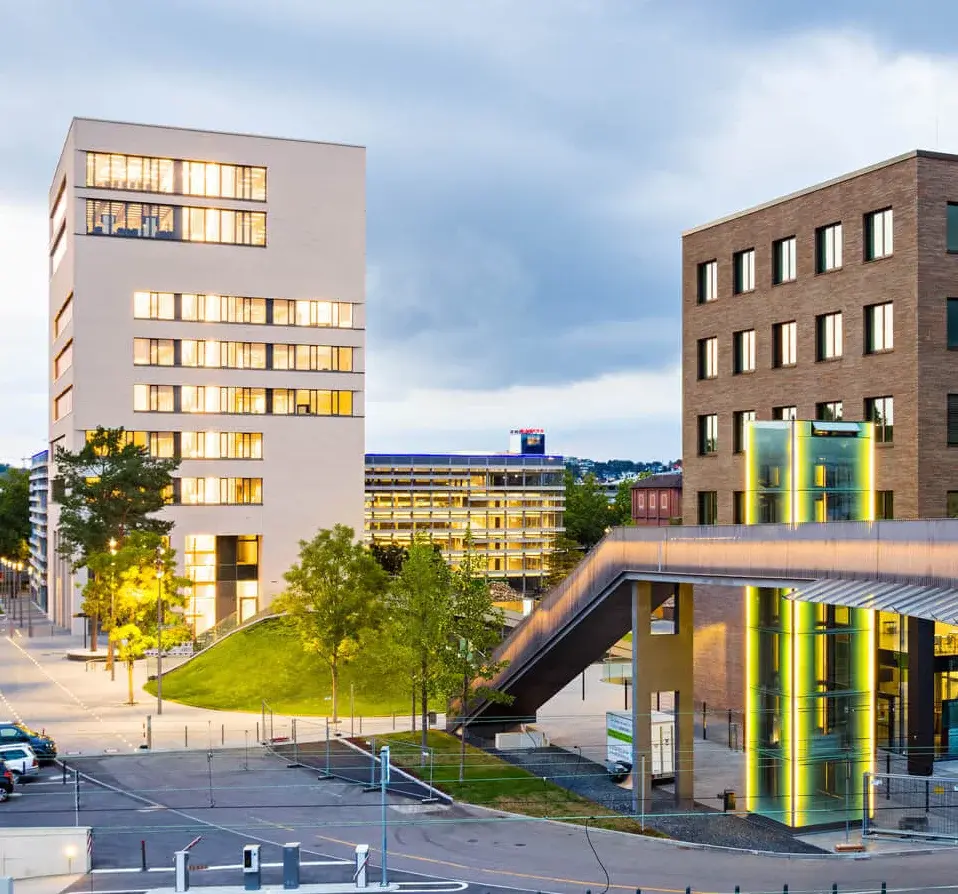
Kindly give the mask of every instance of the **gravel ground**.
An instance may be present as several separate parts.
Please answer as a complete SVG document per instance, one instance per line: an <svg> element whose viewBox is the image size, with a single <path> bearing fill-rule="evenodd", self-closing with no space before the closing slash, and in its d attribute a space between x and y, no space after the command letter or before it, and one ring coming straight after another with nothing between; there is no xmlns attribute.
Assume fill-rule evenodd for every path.
<svg viewBox="0 0 958 894"><path fill-rule="evenodd" d="M820 849L799 840L784 827L761 817L747 817L724 814L697 802L692 813L673 814L674 808L671 792L655 786L651 804L647 808L647 825L674 839L698 843L785 853L824 853ZM496 751L487 741L473 740L473 744L538 776L547 778L570 791L620 813L632 814L631 792L612 782L603 766L580 756L577 752L555 747L526 751Z"/></svg>

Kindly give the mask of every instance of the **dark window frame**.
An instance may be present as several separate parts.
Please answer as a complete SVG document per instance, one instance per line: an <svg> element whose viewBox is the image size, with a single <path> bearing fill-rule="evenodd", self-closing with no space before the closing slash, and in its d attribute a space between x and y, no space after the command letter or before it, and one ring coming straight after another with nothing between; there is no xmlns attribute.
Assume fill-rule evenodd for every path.
<svg viewBox="0 0 958 894"><path fill-rule="evenodd" d="M797 235L792 235L774 241L772 245L772 285L780 285L796 281L797 279ZM782 250L789 242L794 252L794 268L791 276L785 277Z"/></svg>
<svg viewBox="0 0 958 894"><path fill-rule="evenodd" d="M881 444L891 444L894 440L894 399L892 395L879 395L881 396L868 397L864 399L864 411L863 416L866 422L873 422L875 434L875 442ZM890 422L884 421L888 416L892 417ZM876 419L876 411L880 411L880 415Z"/></svg>

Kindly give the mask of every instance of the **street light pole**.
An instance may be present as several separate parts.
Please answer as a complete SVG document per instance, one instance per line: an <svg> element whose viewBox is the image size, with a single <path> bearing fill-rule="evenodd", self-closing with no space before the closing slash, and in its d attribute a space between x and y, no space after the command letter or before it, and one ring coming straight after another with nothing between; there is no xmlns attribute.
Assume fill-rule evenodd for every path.
<svg viewBox="0 0 958 894"><path fill-rule="evenodd" d="M108 661L110 669L111 681L115 681L115 646L113 636L113 632L116 626L115 603L115 593L116 589L115 574L115 560L117 543L115 539L111 538L109 542L109 549L111 556L111 567L110 588L111 602L110 625L110 633L108 643Z"/></svg>
<svg viewBox="0 0 958 894"><path fill-rule="evenodd" d="M163 567L160 551L158 549L156 561L157 595L157 714L162 716L162 643L163 609L162 589Z"/></svg>

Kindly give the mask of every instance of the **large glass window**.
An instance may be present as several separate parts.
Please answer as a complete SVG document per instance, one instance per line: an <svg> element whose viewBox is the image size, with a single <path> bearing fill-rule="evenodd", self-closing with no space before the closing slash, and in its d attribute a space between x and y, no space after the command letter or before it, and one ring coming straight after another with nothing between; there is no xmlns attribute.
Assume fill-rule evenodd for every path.
<svg viewBox="0 0 958 894"><path fill-rule="evenodd" d="M267 369L267 346L263 343L255 343L185 339L180 342L181 365L187 367L225 368L236 369Z"/></svg>
<svg viewBox="0 0 958 894"><path fill-rule="evenodd" d="M72 412L73 406L73 389L71 385L54 399L53 415L54 421L58 420Z"/></svg>
<svg viewBox="0 0 958 894"><path fill-rule="evenodd" d="M262 246L266 246L266 212L255 212L195 207L185 207L180 209L182 225L180 238L185 241Z"/></svg>
<svg viewBox="0 0 958 894"><path fill-rule="evenodd" d="M86 152L86 186L122 190L170 193L174 192L174 162L170 159L95 152Z"/></svg>
<svg viewBox="0 0 958 894"><path fill-rule="evenodd" d="M816 230L816 273L822 273L841 268L843 263L842 228L842 223L837 223L821 227Z"/></svg>
<svg viewBox="0 0 958 894"><path fill-rule="evenodd" d="M266 212L253 212L208 208L199 208L129 202L107 202L87 199L86 204L86 233L92 235L102 235L257 246L266 246Z"/></svg>
<svg viewBox="0 0 958 894"><path fill-rule="evenodd" d="M947 442L949 446L958 446L958 394L947 394Z"/></svg>
<svg viewBox="0 0 958 894"><path fill-rule="evenodd" d="M754 290L755 286L755 252L752 248L733 254L733 293L738 294Z"/></svg>
<svg viewBox="0 0 958 894"><path fill-rule="evenodd" d="M885 443L893 443L894 422L893 397L889 396L866 398L864 402L864 420L874 423L874 434L876 442Z"/></svg>
<svg viewBox="0 0 958 894"><path fill-rule="evenodd" d="M698 340L698 379L710 379L718 377L718 343L716 337L711 337Z"/></svg>
<svg viewBox="0 0 958 894"><path fill-rule="evenodd" d="M793 236L773 242L773 284L779 284L795 280L797 276L797 238Z"/></svg>
<svg viewBox="0 0 958 894"><path fill-rule="evenodd" d="M175 316L175 305L173 293L153 292L146 292L136 291L134 295L134 317L140 319L174 320Z"/></svg>
<svg viewBox="0 0 958 894"><path fill-rule="evenodd" d="M797 325L795 321L776 324L773 328L773 367L786 367L795 365L797 361Z"/></svg>
<svg viewBox="0 0 958 894"><path fill-rule="evenodd" d="M134 338L134 365L175 366L174 345L173 339L158 339Z"/></svg>
<svg viewBox="0 0 958 894"><path fill-rule="evenodd" d="M265 324L267 320L267 299L226 295L215 295L182 293L181 298L181 319L185 321L242 323L247 324Z"/></svg>
<svg viewBox="0 0 958 894"><path fill-rule="evenodd" d="M73 312L73 294L71 293L61 307L55 317L53 329L53 335L54 339L58 337L72 320Z"/></svg>
<svg viewBox="0 0 958 894"><path fill-rule="evenodd" d="M712 260L699 264L697 270L697 297L698 303L707 303L713 301L718 297L717 280L717 260Z"/></svg>
<svg viewBox="0 0 958 894"><path fill-rule="evenodd" d="M262 433L234 432L213 432L183 432L181 436L181 454L183 459L262 459Z"/></svg>
<svg viewBox="0 0 958 894"><path fill-rule="evenodd" d="M272 412L276 415L352 415L352 392L311 389L272 389Z"/></svg>
<svg viewBox="0 0 958 894"><path fill-rule="evenodd" d="M816 419L822 421L840 421L843 417L843 401L828 401L816 403Z"/></svg>
<svg viewBox="0 0 958 894"><path fill-rule="evenodd" d="M772 416L773 420L782 421L789 421L797 419L797 406L778 406L772 408Z"/></svg>
<svg viewBox="0 0 958 894"><path fill-rule="evenodd" d="M756 413L753 409L744 411L737 411L733 413L733 451L736 453L744 452L746 445L746 437L748 424L756 420Z"/></svg>
<svg viewBox="0 0 958 894"><path fill-rule="evenodd" d="M349 347L306 345L284 345L278 344L273 346L273 355L272 370L329 371L353 371L353 348Z"/></svg>
<svg viewBox="0 0 958 894"><path fill-rule="evenodd" d="M67 343L54 360L54 381L60 378L72 365L73 342L72 340Z"/></svg>
<svg viewBox="0 0 958 894"><path fill-rule="evenodd" d="M894 492L889 490L875 491L875 520L890 520L894 519Z"/></svg>
<svg viewBox="0 0 958 894"><path fill-rule="evenodd" d="M816 317L816 360L820 361L840 358L843 353L843 323L841 311Z"/></svg>
<svg viewBox="0 0 958 894"><path fill-rule="evenodd" d="M893 302L867 306L864 310L864 326L865 334L864 353L869 354L892 350L894 346L894 327Z"/></svg>
<svg viewBox="0 0 958 894"><path fill-rule="evenodd" d="M867 214L864 221L865 241L865 259L869 261L886 257L893 254L893 212L892 208L888 208Z"/></svg>
<svg viewBox="0 0 958 894"><path fill-rule="evenodd" d="M734 333L733 338L733 373L738 374L755 371L756 365L756 349L755 330L747 330Z"/></svg>
<svg viewBox="0 0 958 894"><path fill-rule="evenodd" d="M342 302L307 300L272 299L272 322L276 325L314 327L353 328L353 308L351 304Z"/></svg>
<svg viewBox="0 0 958 894"><path fill-rule="evenodd" d="M718 417L714 414L708 414L698 416L698 441L699 455L709 455L717 452L718 444Z"/></svg>
<svg viewBox="0 0 958 894"><path fill-rule="evenodd" d="M262 201L266 200L266 169L262 167L255 167L207 162L183 161L182 167L183 192L187 194L214 198L218 197Z"/></svg>
<svg viewBox="0 0 958 894"><path fill-rule="evenodd" d="M958 350L958 298L947 298L947 317L946 321L947 337L947 346L949 350Z"/></svg>
<svg viewBox="0 0 958 894"><path fill-rule="evenodd" d="M713 525L717 524L717 491L699 491L697 495L698 499L698 524L703 525Z"/></svg>
<svg viewBox="0 0 958 894"><path fill-rule="evenodd" d="M167 412L171 413L175 411L175 386L169 385L156 385L134 384L134 410L141 412Z"/></svg>
<svg viewBox="0 0 958 894"><path fill-rule="evenodd" d="M86 199L86 233L92 235L105 235L127 237L164 239L174 239L174 214L177 209L169 205L160 205L135 202L112 202Z"/></svg>
<svg viewBox="0 0 958 894"><path fill-rule="evenodd" d="M958 203L947 203L946 238L947 252L958 252Z"/></svg>
<svg viewBox="0 0 958 894"><path fill-rule="evenodd" d="M262 504L262 478L255 478L183 477L174 481L174 502L181 505L221 505Z"/></svg>

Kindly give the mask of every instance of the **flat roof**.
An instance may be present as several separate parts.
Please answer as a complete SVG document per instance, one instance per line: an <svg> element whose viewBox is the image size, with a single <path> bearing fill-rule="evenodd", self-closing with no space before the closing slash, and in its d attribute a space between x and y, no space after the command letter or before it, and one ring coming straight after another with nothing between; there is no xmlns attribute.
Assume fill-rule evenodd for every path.
<svg viewBox="0 0 958 894"><path fill-rule="evenodd" d="M82 122L99 123L124 126L142 127L236 137L241 137L322 145L339 146L349 148L367 149L366 145L322 140L312 140L301 138L273 136L264 134L202 129L169 125L114 120L74 116L71 122L71 129L74 122Z"/></svg>
<svg viewBox="0 0 958 894"><path fill-rule="evenodd" d="M710 222L698 225L682 232L682 238L746 216L810 194L822 189L836 185L913 158L929 158L954 162L958 162L958 154L947 153L924 150L914 150L799 190L734 213L721 217Z"/></svg>
<svg viewBox="0 0 958 894"><path fill-rule="evenodd" d="M398 466L422 465L481 466L492 464L511 465L564 465L564 457L560 455L551 455L508 453L472 453L423 454L365 454L365 465Z"/></svg>

